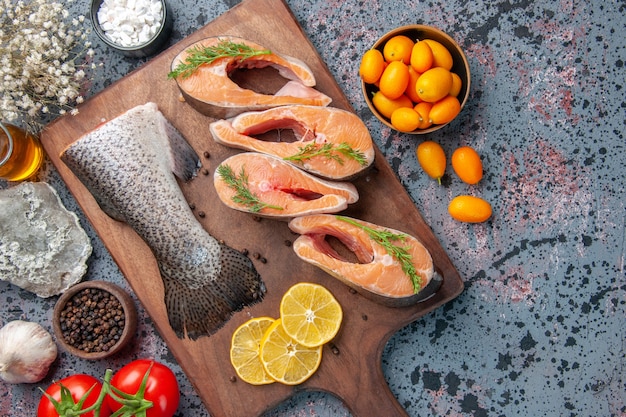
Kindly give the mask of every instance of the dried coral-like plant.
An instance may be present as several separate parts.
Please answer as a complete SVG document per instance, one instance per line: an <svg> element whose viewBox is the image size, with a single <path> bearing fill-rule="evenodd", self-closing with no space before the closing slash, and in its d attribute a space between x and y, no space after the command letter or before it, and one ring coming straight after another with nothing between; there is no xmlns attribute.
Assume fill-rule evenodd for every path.
<svg viewBox="0 0 626 417"><path fill-rule="evenodd" d="M88 80L87 71L93 68L92 59L94 53L87 38L89 31L84 29L85 17L81 16L73 18L61 3L47 0L30 0L26 1L0 0L0 120L7 122L21 121L31 130L37 132L42 128L44 121L69 112L76 113L76 105L84 100L83 90Z"/></svg>

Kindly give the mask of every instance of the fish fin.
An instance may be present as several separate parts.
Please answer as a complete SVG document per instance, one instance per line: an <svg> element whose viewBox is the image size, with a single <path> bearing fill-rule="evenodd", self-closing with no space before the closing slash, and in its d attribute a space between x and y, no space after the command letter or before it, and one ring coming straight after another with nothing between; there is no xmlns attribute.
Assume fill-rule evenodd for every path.
<svg viewBox="0 0 626 417"><path fill-rule="evenodd" d="M195 340L202 336L210 336L219 330L230 318L237 311L261 301L266 291L265 286L249 258L237 251L225 245L221 244L220 262L221 266L218 278L208 280L201 286L192 288L169 272L166 266L160 265L165 291L165 303L171 327L179 338L187 338Z"/></svg>
<svg viewBox="0 0 626 417"><path fill-rule="evenodd" d="M165 129L165 135L168 139L170 161L172 172L179 178L185 181L192 179L196 174L201 165L199 157L195 151L180 132L160 113L159 113L163 128Z"/></svg>

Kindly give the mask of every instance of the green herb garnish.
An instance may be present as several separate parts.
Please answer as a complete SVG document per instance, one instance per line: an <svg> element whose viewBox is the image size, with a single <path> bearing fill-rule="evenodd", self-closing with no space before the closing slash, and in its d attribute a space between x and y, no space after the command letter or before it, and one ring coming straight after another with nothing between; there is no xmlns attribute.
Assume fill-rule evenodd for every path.
<svg viewBox="0 0 626 417"><path fill-rule="evenodd" d="M370 238L385 248L387 252L401 263L402 269L411 280L414 290L416 294L420 291L421 287L420 277L411 261L411 256L408 251L408 247L397 246L392 242L404 242L407 236L404 234L398 234L385 230L376 230L357 222L352 219L342 216L336 216L337 219L344 221L358 227L366 232Z"/></svg>
<svg viewBox="0 0 626 417"><path fill-rule="evenodd" d="M209 64L220 58L233 57L242 61L254 56L265 55L273 53L267 49L259 50L242 43L238 43L226 40L222 40L217 45L209 46L202 46L198 45L188 51L188 55L183 62L179 63L176 68L167 75L169 79L181 77L187 78L199 67L204 64Z"/></svg>
<svg viewBox="0 0 626 417"><path fill-rule="evenodd" d="M347 142L342 142L341 144L335 145L332 143L326 143L322 145L315 143L310 143L303 147L299 147L299 152L296 154L282 158L286 160L297 161L299 162L310 159L316 156L323 156L336 161L341 165L343 165L344 161L340 155L342 155L347 158L356 160L361 166L367 165L367 160L363 152L354 149Z"/></svg>
<svg viewBox="0 0 626 417"><path fill-rule="evenodd" d="M258 197L250 191L248 183L248 177L242 165L240 176L237 176L229 165L221 164L223 165L218 166L217 171L220 176L227 185L237 193L231 198L235 203L244 205L250 209L250 211L256 213L265 208L270 208L278 210L283 210L283 207L268 204L261 202Z"/></svg>

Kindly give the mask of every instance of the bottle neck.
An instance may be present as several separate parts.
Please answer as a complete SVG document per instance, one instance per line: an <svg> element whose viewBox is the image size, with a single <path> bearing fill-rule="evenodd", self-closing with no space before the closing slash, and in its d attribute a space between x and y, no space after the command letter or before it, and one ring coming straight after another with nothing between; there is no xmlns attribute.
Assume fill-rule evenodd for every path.
<svg viewBox="0 0 626 417"><path fill-rule="evenodd" d="M0 166L4 165L8 160L12 154L13 150L13 139L11 134L4 124L0 122L0 151L3 153L0 153Z"/></svg>

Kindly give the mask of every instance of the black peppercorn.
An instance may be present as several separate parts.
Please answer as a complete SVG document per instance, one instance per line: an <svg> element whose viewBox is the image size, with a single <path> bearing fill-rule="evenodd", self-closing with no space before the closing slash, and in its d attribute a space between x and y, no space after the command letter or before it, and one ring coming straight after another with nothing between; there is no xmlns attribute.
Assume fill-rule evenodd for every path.
<svg viewBox="0 0 626 417"><path fill-rule="evenodd" d="M109 292L101 289L83 289L67 301L60 314L60 326L63 337L68 344L77 349L87 352L107 352L118 342L126 323L123 308L119 300Z"/></svg>

